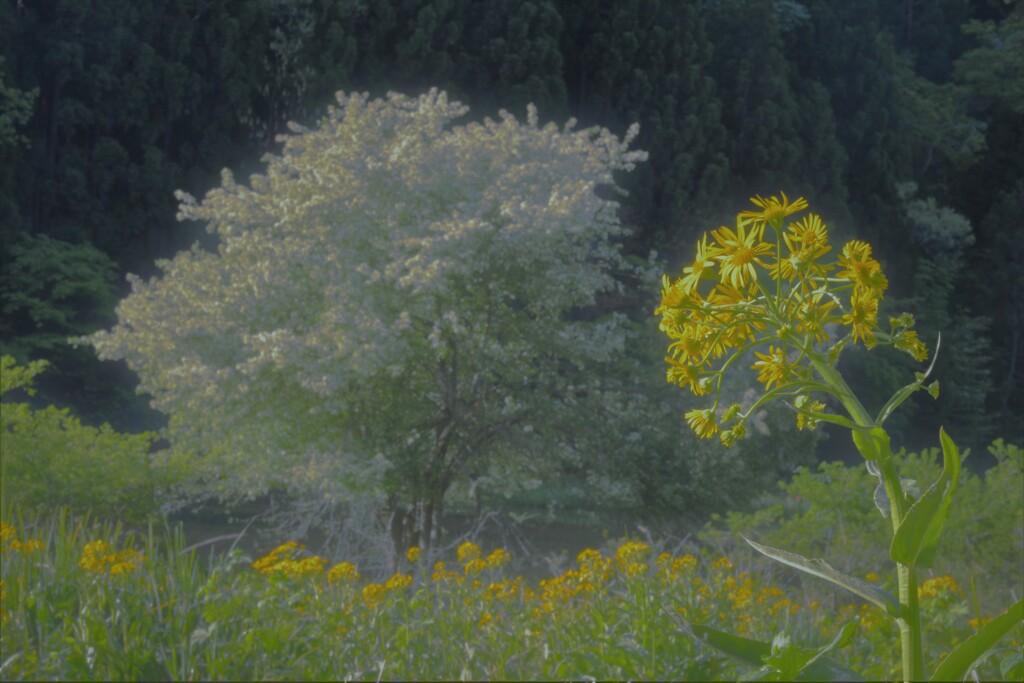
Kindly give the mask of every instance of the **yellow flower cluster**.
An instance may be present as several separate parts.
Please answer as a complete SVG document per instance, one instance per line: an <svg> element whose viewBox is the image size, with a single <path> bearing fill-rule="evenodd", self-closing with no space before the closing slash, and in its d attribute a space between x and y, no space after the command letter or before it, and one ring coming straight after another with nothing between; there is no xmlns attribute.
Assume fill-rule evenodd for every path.
<svg viewBox="0 0 1024 683"><path fill-rule="evenodd" d="M739 212L734 229L724 226L700 237L692 263L683 267L678 278L663 277L661 300L654 313L661 316L660 328L669 338L666 379L701 397L716 392L712 408L690 410L684 417L701 439L718 434L726 446L745 435L744 420L737 405L729 417L716 415L723 372L741 352L767 344L767 351L753 351L756 359L752 367L767 393L785 388L795 395L812 384L809 357L815 354L821 359L838 352L847 342L861 342L870 349L881 340L923 362L928 351L912 329L914 322L909 313L890 319L890 333L881 332L878 323L878 306L889 283L867 242L848 241L834 262L822 260L831 250L827 226L817 214L808 214L786 225L788 217L809 208L803 197L791 203L783 192L780 197L750 199L760 210ZM798 409L800 428L812 428L824 404L812 403ZM846 335L838 336L832 331L846 327ZM726 430L722 425L732 419L737 422Z"/></svg>
<svg viewBox="0 0 1024 683"><path fill-rule="evenodd" d="M113 576L130 574L136 570L144 559L143 555L133 549L125 549L120 552L114 552L111 546L103 540L94 540L85 545L78 563L79 567L88 572Z"/></svg>
<svg viewBox="0 0 1024 683"><path fill-rule="evenodd" d="M931 578L924 581L918 588L918 595L919 599L923 599L943 597L947 596L951 594L962 597L964 592L952 576L945 575Z"/></svg>
<svg viewBox="0 0 1024 683"><path fill-rule="evenodd" d="M27 555L40 551L45 547L42 541L38 539L29 539L22 541L17 538L17 532L14 526L5 522L0 522L0 551L4 552L11 551Z"/></svg>
<svg viewBox="0 0 1024 683"><path fill-rule="evenodd" d="M297 542L292 541L279 546L263 557L253 562L252 567L262 574L269 576L277 575L292 578L298 578L323 573L327 561L317 556L313 556L297 559L295 555L305 547Z"/></svg>
<svg viewBox="0 0 1024 683"><path fill-rule="evenodd" d="M431 581L435 583L440 583L451 582L459 584L464 582L464 577L460 574L447 569L447 564L441 560L435 563L431 577Z"/></svg>
<svg viewBox="0 0 1024 683"><path fill-rule="evenodd" d="M328 581L332 583L337 582L352 583L360 580L360 575L353 563L349 562L341 562L332 567L327 574Z"/></svg>
<svg viewBox="0 0 1024 683"><path fill-rule="evenodd" d="M400 593L413 584L413 577L405 574L396 573L383 584L377 583L369 583L362 590L362 597L367 607L372 609L382 604L390 593Z"/></svg>
<svg viewBox="0 0 1024 683"><path fill-rule="evenodd" d="M658 569L658 574L664 582L669 582L678 580L683 576L691 572L697 567L698 561L693 555L687 554L677 558L669 553L661 553L656 560L656 565Z"/></svg>

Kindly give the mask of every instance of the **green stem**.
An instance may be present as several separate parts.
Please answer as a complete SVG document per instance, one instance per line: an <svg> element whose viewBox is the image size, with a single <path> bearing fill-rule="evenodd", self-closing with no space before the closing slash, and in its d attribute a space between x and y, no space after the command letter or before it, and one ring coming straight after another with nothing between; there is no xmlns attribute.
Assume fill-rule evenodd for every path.
<svg viewBox="0 0 1024 683"><path fill-rule="evenodd" d="M923 676L923 655L917 587L916 569L897 562L899 598L902 613L898 623L900 627L903 681L921 680ZM859 439L854 432L855 445L866 459L876 461L890 506L890 518L894 535L902 523L905 513L905 498L888 443L888 436L881 440L873 438ZM831 386L857 426L866 429L884 431L876 424L837 370L825 361L811 354L810 361L826 383Z"/></svg>

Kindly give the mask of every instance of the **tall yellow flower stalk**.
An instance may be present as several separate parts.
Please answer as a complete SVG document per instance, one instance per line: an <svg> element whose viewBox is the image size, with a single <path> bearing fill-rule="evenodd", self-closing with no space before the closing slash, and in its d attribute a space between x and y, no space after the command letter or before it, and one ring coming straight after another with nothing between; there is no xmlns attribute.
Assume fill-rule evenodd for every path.
<svg viewBox="0 0 1024 683"><path fill-rule="evenodd" d="M716 435L727 445L744 436L746 419L766 401L780 397L791 397L800 428L812 426L822 419L845 421L841 416L824 416L824 404L807 400L812 391L836 392L813 373L816 363L832 364L848 343L863 343L868 349L880 344L889 344L923 362L929 353L913 329L915 319L909 314L889 318L887 331L879 327L878 308L889 283L868 243L848 241L834 259L827 226L819 215L809 212L786 225L786 220L810 208L803 197L791 203L784 192L766 199L758 196L750 200L760 209L738 213L735 229L723 226L700 237L694 259L675 280L664 275L661 301L654 314L661 316L660 329L670 338L667 379L701 397L711 395L711 405L686 412L685 419L702 439ZM720 394L724 372L750 349L756 359L751 368L767 391L754 405L745 410L736 404L720 410Z"/></svg>
<svg viewBox="0 0 1024 683"><path fill-rule="evenodd" d="M869 244L853 239L834 251L827 226L802 197L792 202L783 194L750 199L758 209L739 212L734 228L723 226L699 238L693 261L681 269L679 278L663 277L661 301L654 314L661 316L660 328L669 338L666 378L709 402L683 415L699 438L718 436L726 447L747 435L746 422L767 401L782 399L794 410L798 429L813 429L822 420L847 427L870 472L880 480L874 501L893 527L890 555L896 564L898 599L877 585L841 574L826 563L747 541L767 556L852 591L885 611L899 625L904 680L919 680L925 676L921 638L919 591L931 590L929 583L917 587L917 569L931 567L960 473L960 453L946 432L939 430L944 457L943 474L922 494L905 492L884 424L893 411L919 389L938 395L938 382L925 386L931 367L893 395L876 415L869 414L835 367L841 351L849 344L889 345L923 363L929 352L916 333L912 314L889 317L886 329L879 324L879 307L889 283ZM850 630L845 627L833 643L815 652L794 647L783 633L771 645L716 638L719 648L763 667L764 680L787 680L798 677L841 679L849 674L828 663L822 656L845 640ZM1024 619L1024 601L1020 601L948 655L931 676L938 680L964 679L976 659L1014 624ZM751 406L720 406L724 374L746 359L765 391ZM691 624L687 629L706 641L713 629ZM817 398L831 399L835 412Z"/></svg>

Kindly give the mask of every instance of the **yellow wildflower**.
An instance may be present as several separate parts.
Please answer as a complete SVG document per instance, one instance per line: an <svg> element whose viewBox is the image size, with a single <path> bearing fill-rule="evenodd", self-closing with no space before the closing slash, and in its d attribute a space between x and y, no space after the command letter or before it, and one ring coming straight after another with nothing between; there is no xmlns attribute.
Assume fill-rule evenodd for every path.
<svg viewBox="0 0 1024 683"><path fill-rule="evenodd" d="M695 409L687 412L684 416L691 428L701 438L709 438L718 432L718 426L715 421L714 411L711 409Z"/></svg>
<svg viewBox="0 0 1024 683"><path fill-rule="evenodd" d="M472 560L480 558L481 553L480 548L474 543L470 541L463 542L457 550L457 559L460 564L465 564Z"/></svg>
<svg viewBox="0 0 1024 683"><path fill-rule="evenodd" d="M396 573L386 582L385 587L388 592L395 592L402 591L413 583L413 578L409 575L398 573Z"/></svg>
<svg viewBox="0 0 1024 683"><path fill-rule="evenodd" d="M385 598L388 591L384 585L377 583L369 583L362 589L362 597L366 605L372 609L381 604Z"/></svg>
<svg viewBox="0 0 1024 683"><path fill-rule="evenodd" d="M749 200L755 205L761 207L762 211L743 211L738 214L737 221L744 223L752 223L756 225L763 225L767 223L777 229L781 227L781 223L784 218L809 207L807 202L802 196L790 205L786 193L780 192L782 199L772 196L766 199L757 194Z"/></svg>
<svg viewBox="0 0 1024 683"><path fill-rule="evenodd" d="M768 267L759 257L770 253L772 249L771 245L763 241L763 226L756 226L748 233L744 224L738 224L736 232L723 225L718 230L712 231L712 235L721 247L715 258L719 261L721 280L737 288L741 288L749 282L756 286L756 273L755 266Z"/></svg>
<svg viewBox="0 0 1024 683"><path fill-rule="evenodd" d="M844 245L842 252L838 259L838 263L844 268L835 275L839 278L846 278L854 282L857 290L862 291L871 291L880 295L888 286L887 278L882 273L880 263L871 257L871 246L865 242L854 240Z"/></svg>
<svg viewBox="0 0 1024 683"><path fill-rule="evenodd" d="M617 563L622 567L626 567L629 563L644 559L648 554L650 550L650 546L644 543L636 541L630 541L623 544L616 550L615 557Z"/></svg>
<svg viewBox="0 0 1024 683"><path fill-rule="evenodd" d="M787 384L794 377L794 365L787 361L784 350L771 344L768 355L755 351L755 355L759 360L754 363L751 368L758 371L758 380L764 384L766 389L770 389L775 382L780 386Z"/></svg>
<svg viewBox="0 0 1024 683"><path fill-rule="evenodd" d="M415 563L419 558L421 554L421 549L417 546L411 546L406 552L405 556L408 562Z"/></svg>
<svg viewBox="0 0 1024 683"><path fill-rule="evenodd" d="M946 575L929 579L923 582L918 588L918 595L920 599L938 597L944 593L953 593L962 597L963 593L956 580L951 576Z"/></svg>
<svg viewBox="0 0 1024 683"><path fill-rule="evenodd" d="M443 562L436 562L431 576L431 580L436 583L446 582L450 581L461 584L465 579L457 573L446 569L446 564Z"/></svg>
<svg viewBox="0 0 1024 683"><path fill-rule="evenodd" d="M488 566L487 562L480 558L474 558L465 563L464 568L465 575L473 575L478 574L487 568Z"/></svg>
<svg viewBox="0 0 1024 683"><path fill-rule="evenodd" d="M855 290L851 296L850 303L850 311L841 317L841 323L851 326L854 341L861 339L869 350L877 344L873 329L877 325L878 305L878 299L870 292L863 293Z"/></svg>
<svg viewBox="0 0 1024 683"><path fill-rule="evenodd" d="M684 292L691 293L696 289L700 280L713 277L713 270L715 263L715 259L720 253L720 248L713 245L709 245L707 239L707 232L698 243L695 258L691 265L683 268L684 277L680 281L680 286Z"/></svg>
<svg viewBox="0 0 1024 683"><path fill-rule="evenodd" d="M24 554L31 554L41 550L45 547L42 541L38 539L30 539L24 542L15 539L10 542L9 548L10 550Z"/></svg>
<svg viewBox="0 0 1024 683"><path fill-rule="evenodd" d="M702 382L702 370L700 366L696 365L691 365L682 363L670 357L665 357L665 361L670 365L666 371L666 378L669 383L676 384L684 388L689 388L694 395L701 396L706 395L710 389L706 382Z"/></svg>
<svg viewBox="0 0 1024 683"><path fill-rule="evenodd" d="M916 331L912 330L902 330L892 338L893 345L896 349L904 351L908 353L918 361L922 362L928 359L928 350L924 343L919 339Z"/></svg>
<svg viewBox="0 0 1024 683"><path fill-rule="evenodd" d="M354 582L359 580L360 575L353 563L349 562L342 562L337 564L328 572L327 577L329 582L341 581L348 582Z"/></svg>
<svg viewBox="0 0 1024 683"><path fill-rule="evenodd" d="M508 563L511 559L511 556L505 549L499 548L490 553L485 560L487 566L491 568L498 568Z"/></svg>
<svg viewBox="0 0 1024 683"><path fill-rule="evenodd" d="M979 629L982 626L992 620L992 617L985 617L979 618L975 617L970 619L969 619L968 623L971 628L975 630Z"/></svg>
<svg viewBox="0 0 1024 683"><path fill-rule="evenodd" d="M828 247L828 230L818 214L809 214L799 220L790 224L787 228L786 238L788 236L787 245L790 241L799 243L806 247Z"/></svg>
<svg viewBox="0 0 1024 683"><path fill-rule="evenodd" d="M720 557L712 563L712 568L716 570L731 569L733 568L733 565L729 559L725 557Z"/></svg>

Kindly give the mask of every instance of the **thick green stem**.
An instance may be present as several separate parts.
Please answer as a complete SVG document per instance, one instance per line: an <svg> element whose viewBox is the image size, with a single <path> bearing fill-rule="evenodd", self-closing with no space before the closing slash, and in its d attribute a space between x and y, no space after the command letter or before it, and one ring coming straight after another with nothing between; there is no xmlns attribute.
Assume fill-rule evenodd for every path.
<svg viewBox="0 0 1024 683"><path fill-rule="evenodd" d="M898 622L901 638L903 681L914 681L923 679L923 649L921 632L916 569L897 562L898 591L902 615ZM905 515L903 491L891 457L882 464L880 468L883 482L890 505L890 515L894 536Z"/></svg>
<svg viewBox="0 0 1024 683"><path fill-rule="evenodd" d="M881 431L884 438L860 438L854 431L854 443L866 459L875 461L879 468L882 482L890 505L890 517L894 535L902 523L905 513L905 498L886 435L875 423L837 370L826 362L811 356L811 362L826 383L832 387L856 425L866 429ZM897 562L899 598L902 614L898 621L901 637L903 681L914 681L923 679L923 653L918 602L916 569Z"/></svg>

